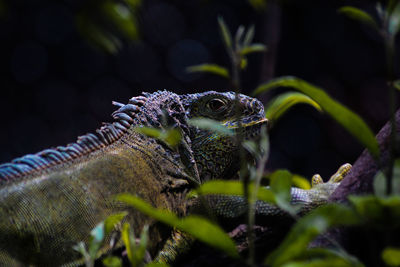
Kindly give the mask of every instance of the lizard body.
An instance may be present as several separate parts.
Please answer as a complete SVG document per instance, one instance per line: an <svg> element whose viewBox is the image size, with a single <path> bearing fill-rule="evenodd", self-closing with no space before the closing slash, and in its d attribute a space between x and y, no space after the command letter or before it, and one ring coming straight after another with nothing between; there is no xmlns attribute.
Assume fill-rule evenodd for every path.
<svg viewBox="0 0 400 267"><path fill-rule="evenodd" d="M94 133L79 137L77 142L66 146L45 150L36 154L22 157L0 166L0 265L33 264L43 266L64 264L78 258L79 254L71 248L79 241L88 241L90 230L109 215L122 210L129 210L128 220L135 229L140 229L145 224L150 224L151 248L156 249L163 237L161 232L149 218L112 200L114 195L122 193L136 194L156 207L167 209L181 215L185 215L186 207L185 190L174 192L174 185L178 186L184 181L210 179L221 177L238 169L235 165L237 150L231 137L211 138L207 132L187 125L188 118L201 116L217 120L223 123L233 125L235 93L224 93L210 92L188 95L179 95L166 91L160 91L152 94L146 93L142 96L131 99L127 105L119 104L120 108L113 114L115 122L105 125ZM259 101L240 94L239 103L243 127L250 123L249 132L256 132L265 123L263 106ZM134 128L144 126L160 128L175 127L181 131L182 139L176 150L160 141L137 133ZM221 156L225 155L227 160L218 162L214 152ZM230 145L226 150L220 145L225 143ZM195 138L196 135L202 135L203 139ZM203 150L194 152L197 148Z"/></svg>

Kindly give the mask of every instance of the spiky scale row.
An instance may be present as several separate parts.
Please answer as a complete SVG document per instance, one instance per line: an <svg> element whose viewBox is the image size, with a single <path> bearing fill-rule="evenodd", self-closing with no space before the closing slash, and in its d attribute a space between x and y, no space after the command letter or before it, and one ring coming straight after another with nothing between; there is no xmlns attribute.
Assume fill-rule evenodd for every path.
<svg viewBox="0 0 400 267"><path fill-rule="evenodd" d="M89 133L78 137L76 142L69 144L66 146L59 146L55 148L44 150L35 154L29 154L13 160L10 163L0 164L0 184L6 183L8 181L13 180L29 173L56 165L79 157L106 146L118 140L127 130L133 123L136 113L140 111L140 107L144 104L147 98L143 96L130 98L128 105L112 101L119 108L111 114L115 121L112 123L107 123L93 133Z"/></svg>

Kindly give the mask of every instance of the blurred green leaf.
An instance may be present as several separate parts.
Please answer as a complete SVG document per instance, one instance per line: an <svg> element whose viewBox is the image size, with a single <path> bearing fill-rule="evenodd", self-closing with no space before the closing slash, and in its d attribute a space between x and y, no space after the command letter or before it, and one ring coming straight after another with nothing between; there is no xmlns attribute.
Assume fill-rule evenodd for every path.
<svg viewBox="0 0 400 267"><path fill-rule="evenodd" d="M310 259L302 261L296 261L287 263L281 266L282 267L340 267L348 267L365 266L360 263L361 264L355 265L353 261L348 261L345 259L338 257L334 258L316 259Z"/></svg>
<svg viewBox="0 0 400 267"><path fill-rule="evenodd" d="M252 42L254 38L255 30L255 26L253 25L251 25L247 31L244 37L243 42L243 47L245 47L249 46Z"/></svg>
<svg viewBox="0 0 400 267"><path fill-rule="evenodd" d="M129 213L127 212L120 212L122 213L113 214L107 217L104 223L105 234L107 235L112 231L114 230L116 225L121 222L121 220Z"/></svg>
<svg viewBox="0 0 400 267"><path fill-rule="evenodd" d="M163 135L161 140L162 140L166 143L172 147L173 147L177 146L180 142L182 138L181 132L177 129L170 129L166 131L165 130L165 135Z"/></svg>
<svg viewBox="0 0 400 267"><path fill-rule="evenodd" d="M239 257L235 244L225 232L217 225L199 216L191 215L181 219L171 212L170 211L153 208L151 205L139 198L128 194L121 194L116 197L117 200L124 202L151 217L161 222L185 232L191 235L197 239L215 248L217 248L223 251L232 257L236 258Z"/></svg>
<svg viewBox="0 0 400 267"><path fill-rule="evenodd" d="M266 105L266 109L265 113L267 118L272 122L276 121L287 111L293 106L297 104L308 104L312 106L321 112L322 110L320 106L316 102L306 95L298 92L288 92L279 95L273 99Z"/></svg>
<svg viewBox="0 0 400 267"><path fill-rule="evenodd" d="M308 260L311 266L336 266L350 266L359 267L364 266L357 258L348 254L343 250L339 249L317 248L309 248L301 257L305 264ZM319 265L323 263L325 265Z"/></svg>
<svg viewBox="0 0 400 267"><path fill-rule="evenodd" d="M390 14L388 25L388 32L394 37L398 32L400 28L400 3L397 3Z"/></svg>
<svg viewBox="0 0 400 267"><path fill-rule="evenodd" d="M199 187L195 190L193 190L194 193L200 195L227 195L244 196L243 186L242 182L238 181L230 180L229 181L225 180L211 180L213 181L208 181L204 183ZM276 202L274 193L270 190L263 187L259 187L257 194L257 199L267 202L275 204ZM249 195L251 195L254 190L254 184L248 184Z"/></svg>
<svg viewBox="0 0 400 267"><path fill-rule="evenodd" d="M139 36L137 25L136 18L133 13L128 7L121 3L117 3L113 1L104 1L102 6L102 10L105 15L125 37L131 40L137 40Z"/></svg>
<svg viewBox="0 0 400 267"><path fill-rule="evenodd" d="M241 69L243 70L247 68L248 62L247 58L241 58L240 66L240 70Z"/></svg>
<svg viewBox="0 0 400 267"><path fill-rule="evenodd" d="M114 256L110 256L105 258L102 260L103 265L107 267L122 267L122 260L118 257Z"/></svg>
<svg viewBox="0 0 400 267"><path fill-rule="evenodd" d="M174 128L165 130L149 127L135 127L134 130L135 131L146 136L160 140L164 142L171 147L176 147L180 142L182 137L181 133L178 129Z"/></svg>
<svg viewBox="0 0 400 267"><path fill-rule="evenodd" d="M359 222L359 219L351 208L342 205L332 204L328 204L317 208L315 210L302 218L292 227L289 233L279 247L275 250L266 258L265 263L274 266L279 266L302 257L302 255L307 252L309 243L318 235L322 233L332 226L341 225L353 225Z"/></svg>
<svg viewBox="0 0 400 267"><path fill-rule="evenodd" d="M373 182L374 193L378 196L381 197L385 197L386 195L386 177L382 171L378 171L375 176Z"/></svg>
<svg viewBox="0 0 400 267"><path fill-rule="evenodd" d="M394 163L393 172L392 184L393 194L398 195L400 195L400 158L396 158Z"/></svg>
<svg viewBox="0 0 400 267"><path fill-rule="evenodd" d="M263 44L259 44L255 43L257 44L252 44L242 48L240 51L240 52L242 55L246 55L251 53L260 52L265 52L267 51L267 47Z"/></svg>
<svg viewBox="0 0 400 267"><path fill-rule="evenodd" d="M385 197L386 195L386 181L387 177L385 175L382 171L378 171L375 176L373 182L374 193L378 196L381 197ZM393 167L392 186L393 192L391 192L395 195L400 195L400 159L395 159L395 160Z"/></svg>
<svg viewBox="0 0 400 267"><path fill-rule="evenodd" d="M362 143L377 160L380 154L378 144L371 130L361 118L357 115L338 102L334 100L320 88L295 77L288 76L275 79L267 83L258 86L254 92L254 94L258 94L280 86L293 88L305 94L317 103L318 103L320 107L353 135L358 140Z"/></svg>
<svg viewBox="0 0 400 267"><path fill-rule="evenodd" d="M234 131L224 126L219 122L211 119L205 118L193 118L188 121L188 124L199 128L204 130L208 130L223 135L229 136L233 136L234 135Z"/></svg>
<svg viewBox="0 0 400 267"><path fill-rule="evenodd" d="M224 67L220 66L216 64L201 64L199 65L191 66L186 69L189 72L206 72L218 75L229 79L229 74L228 70Z"/></svg>
<svg viewBox="0 0 400 267"><path fill-rule="evenodd" d="M372 195L367 195L365 196L349 196L348 199L352 205L357 214L361 217L363 222L368 224L370 228L371 227L400 227L400 196L392 196L383 198Z"/></svg>
<svg viewBox="0 0 400 267"><path fill-rule="evenodd" d="M271 191L275 193L275 196L279 197L286 201L290 201L291 197L290 191L291 189L292 180L292 176L290 172L286 170L277 170L272 173L269 177L270 181L270 187Z"/></svg>
<svg viewBox="0 0 400 267"><path fill-rule="evenodd" d="M241 40L245 31L245 27L242 25L240 25L237 30L235 36L235 42L236 48L239 48L240 50L241 44Z"/></svg>
<svg viewBox="0 0 400 267"><path fill-rule="evenodd" d="M309 181L309 180L302 176L295 174L293 174L292 179L292 184L296 187L301 188L307 190L311 189L311 185Z"/></svg>
<svg viewBox="0 0 400 267"><path fill-rule="evenodd" d="M386 265L387 264L389 266L400 266L400 248L388 247L382 251L382 258Z"/></svg>
<svg viewBox="0 0 400 267"><path fill-rule="evenodd" d="M218 18L218 22L221 35L224 43L228 51L231 51L232 49L232 38L229 30L225 22L222 17L219 16Z"/></svg>
<svg viewBox="0 0 400 267"><path fill-rule="evenodd" d="M141 266L142 262L143 263L148 243L148 233L149 229L148 225L145 225L142 230L140 238L139 244L136 249L134 256L134 260L130 262L132 266Z"/></svg>
<svg viewBox="0 0 400 267"><path fill-rule="evenodd" d="M86 266L93 266L94 262L95 259L91 257L87 250L84 242L82 241L77 244L73 246L73 249L80 253L82 255Z"/></svg>
<svg viewBox="0 0 400 267"><path fill-rule="evenodd" d="M133 231L129 224L130 223L125 223L122 228L121 237L123 241L126 248L128 258L132 267L137 267L142 265L146 251L146 249L148 242L148 227L146 224L143 228L140 239L138 245Z"/></svg>
<svg viewBox="0 0 400 267"><path fill-rule="evenodd" d="M277 170L268 176L270 180L270 190L274 193L277 206L286 211L290 214L295 215L297 210L295 207L290 204L291 198L292 175L289 171L285 170Z"/></svg>
<svg viewBox="0 0 400 267"><path fill-rule="evenodd" d="M109 53L114 54L118 51L119 47L121 47L121 41L117 38L109 33L105 31L99 26L94 23L84 14L78 14L76 17L76 23L78 31L82 36L88 40L88 42L94 46L99 47Z"/></svg>
<svg viewBox="0 0 400 267"><path fill-rule="evenodd" d="M121 237L125 246L128 258L132 266L137 267L134 257L136 249L136 242L134 234L132 229L131 228L129 223L124 223L121 233Z"/></svg>
<svg viewBox="0 0 400 267"><path fill-rule="evenodd" d="M131 8L134 10L138 8L139 8L142 3L142 0L125 0L124 2Z"/></svg>
<svg viewBox="0 0 400 267"><path fill-rule="evenodd" d="M159 138L162 134L162 131L163 130L150 127L136 127L134 130L139 133L140 133L149 137L155 138Z"/></svg>
<svg viewBox="0 0 400 267"><path fill-rule="evenodd" d="M343 14L350 18L367 25L370 26L376 30L379 31L379 28L375 20L367 13L357 8L349 6L345 6L338 9L339 13Z"/></svg>
<svg viewBox="0 0 400 267"><path fill-rule="evenodd" d="M88 251L91 258L92 259L96 259L97 257L98 252L103 242L105 236L104 227L104 222L101 222L93 229L92 230L90 233L91 238L88 245Z"/></svg>
<svg viewBox="0 0 400 267"><path fill-rule="evenodd" d="M260 11L264 10L267 6L267 0L248 0L248 1L252 7L256 10Z"/></svg>
<svg viewBox="0 0 400 267"><path fill-rule="evenodd" d="M396 89L400 91L400 80L395 80L393 83L393 85Z"/></svg>

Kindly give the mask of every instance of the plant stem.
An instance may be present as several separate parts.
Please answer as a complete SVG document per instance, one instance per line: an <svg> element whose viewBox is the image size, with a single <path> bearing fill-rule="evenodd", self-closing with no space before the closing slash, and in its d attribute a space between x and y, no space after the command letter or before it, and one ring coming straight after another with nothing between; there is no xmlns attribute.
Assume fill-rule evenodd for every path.
<svg viewBox="0 0 400 267"><path fill-rule="evenodd" d="M238 47L236 46L230 51L230 55L232 68L232 85L234 89L235 93L235 111L238 124L238 130L236 135L237 145L239 149L240 171L240 177L243 177L243 186L244 196L247 213L247 238L249 246L249 255L247 263L250 266L254 266L255 262L254 233L253 234L254 217L253 210L249 204L249 198L250 198L248 189L250 181L249 180L249 176L247 172L247 167L245 153L244 149L242 144L244 140L243 136L242 125L240 118L241 113L240 106L239 96L240 92L240 65L242 58Z"/></svg>

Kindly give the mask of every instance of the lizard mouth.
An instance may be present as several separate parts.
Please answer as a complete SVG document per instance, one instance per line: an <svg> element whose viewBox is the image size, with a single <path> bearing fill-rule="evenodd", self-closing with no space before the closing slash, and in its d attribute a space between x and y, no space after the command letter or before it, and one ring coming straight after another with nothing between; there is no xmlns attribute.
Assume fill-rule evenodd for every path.
<svg viewBox="0 0 400 267"><path fill-rule="evenodd" d="M264 117L257 120L253 120L249 122L245 123L242 121L241 127L238 126L238 123L227 125L225 124L226 127L233 130L238 131L242 131L244 135L243 137L246 139L252 139L255 137L259 136L261 129L264 125L268 127L268 119Z"/></svg>

